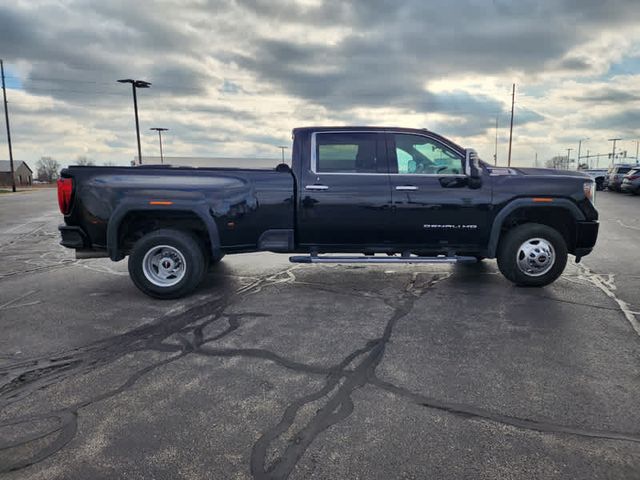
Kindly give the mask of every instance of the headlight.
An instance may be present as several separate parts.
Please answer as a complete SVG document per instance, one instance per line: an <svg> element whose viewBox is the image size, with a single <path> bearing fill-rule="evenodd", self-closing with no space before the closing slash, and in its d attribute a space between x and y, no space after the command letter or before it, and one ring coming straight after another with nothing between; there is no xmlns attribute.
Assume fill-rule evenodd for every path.
<svg viewBox="0 0 640 480"><path fill-rule="evenodd" d="M583 183L583 190L586 197L594 204L595 204L595 194L596 190L594 181L588 181Z"/></svg>

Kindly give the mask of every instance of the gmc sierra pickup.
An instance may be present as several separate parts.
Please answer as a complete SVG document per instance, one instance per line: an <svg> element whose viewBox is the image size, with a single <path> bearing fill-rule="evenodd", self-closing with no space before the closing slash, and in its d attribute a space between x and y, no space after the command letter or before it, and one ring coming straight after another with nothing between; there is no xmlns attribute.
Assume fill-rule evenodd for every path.
<svg viewBox="0 0 640 480"><path fill-rule="evenodd" d="M294 253L290 261L308 263L339 262L385 263L473 262L495 257L502 274L517 285L542 286L553 282L564 270L569 253L579 259L593 250L598 230L598 214L593 205L595 186L593 179L576 171L493 167L479 160L473 150L463 148L429 130L373 127L315 127L294 129L291 166L281 164L271 170L173 167L169 166L107 167L72 166L61 171L57 193L65 224L59 227L63 246L75 249L77 258L107 257L116 262L128 256L129 273L135 285L146 294L160 298L178 298L197 288L209 266L220 261L225 254L259 251Z"/></svg>

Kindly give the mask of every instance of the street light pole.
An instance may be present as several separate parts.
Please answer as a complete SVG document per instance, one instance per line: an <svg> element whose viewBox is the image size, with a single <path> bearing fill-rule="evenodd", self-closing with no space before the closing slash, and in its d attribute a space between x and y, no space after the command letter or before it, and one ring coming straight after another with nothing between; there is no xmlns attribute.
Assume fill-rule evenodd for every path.
<svg viewBox="0 0 640 480"><path fill-rule="evenodd" d="M15 176L14 167L11 138L9 118L5 84L5 80L3 64L3 60L0 58L0 71L2 79L2 88L3 92L4 106L6 125L8 146L9 152L10 166L10 170L12 185L12 192L16 192Z"/></svg>
<svg viewBox="0 0 640 480"><path fill-rule="evenodd" d="M161 164L163 164L163 155L162 140L162 136L161 136L163 131L167 131L170 129L166 128L158 127L153 127L149 130L153 130L158 132L159 138L159 143L161 160Z"/></svg>
<svg viewBox="0 0 640 480"><path fill-rule="evenodd" d="M285 149L289 148L286 146L278 146L278 148L280 148L282 152L282 163L285 163L285 159L284 155Z"/></svg>
<svg viewBox="0 0 640 480"><path fill-rule="evenodd" d="M572 148L568 148L567 151L567 168L565 169L569 170L570 158L570 152L574 149Z"/></svg>
<svg viewBox="0 0 640 480"><path fill-rule="evenodd" d="M137 139L138 157L138 163L142 165L141 144L140 140L139 121L138 116L137 97L136 88L149 88L151 85L151 83L146 81L129 79L122 79L117 81L120 83L131 83L132 87L134 107L135 118Z"/></svg>
<svg viewBox="0 0 640 480"><path fill-rule="evenodd" d="M508 157L508 167L510 167L511 163L512 143L513 127L514 113L515 95L515 91L516 85L515 83L513 84L512 97L511 113L510 128L509 144Z"/></svg>
<svg viewBox="0 0 640 480"><path fill-rule="evenodd" d="M496 115L495 134L495 140L494 159L494 165L498 166L497 165L497 160L498 140L498 125L499 111Z"/></svg>
<svg viewBox="0 0 640 480"><path fill-rule="evenodd" d="M587 137L579 140L578 151L577 168L575 169L578 169L580 165L580 159L581 147L581 143L584 141L589 140L589 137ZM588 160L587 158L587 162L588 164Z"/></svg>
<svg viewBox="0 0 640 480"><path fill-rule="evenodd" d="M611 155L612 160L612 164L615 164L615 158L616 142L623 139L620 138L615 138L607 140L613 142L612 153L612 157Z"/></svg>
<svg viewBox="0 0 640 480"><path fill-rule="evenodd" d="M132 82L132 88L134 107L135 116L136 132L137 139L138 159L138 163L142 165L141 146L139 124L138 110L137 103L137 95L136 90L135 83Z"/></svg>

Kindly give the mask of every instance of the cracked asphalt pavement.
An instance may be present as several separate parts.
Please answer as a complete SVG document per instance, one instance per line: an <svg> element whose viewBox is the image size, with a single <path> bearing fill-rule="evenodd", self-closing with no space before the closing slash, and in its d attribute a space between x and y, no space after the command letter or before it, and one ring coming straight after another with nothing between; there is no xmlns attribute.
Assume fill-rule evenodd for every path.
<svg viewBox="0 0 640 480"><path fill-rule="evenodd" d="M58 245L57 224L61 221L53 190L0 195L0 477L10 479L301 479L546 478L640 478L640 218L637 214L640 198L605 192L597 194L602 229L596 250L579 264L571 263L557 283L541 289L517 288L500 276L493 260L478 265L366 266L290 265L286 257L267 253L227 256L194 295L178 301L157 301L140 294L127 277L126 262L112 263L105 259L74 261L72 253Z"/></svg>

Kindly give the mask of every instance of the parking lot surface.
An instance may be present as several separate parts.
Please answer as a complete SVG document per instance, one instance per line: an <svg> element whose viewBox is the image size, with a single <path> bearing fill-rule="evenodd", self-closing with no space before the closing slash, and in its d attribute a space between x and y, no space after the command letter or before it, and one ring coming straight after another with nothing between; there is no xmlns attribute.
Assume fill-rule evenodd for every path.
<svg viewBox="0 0 640 480"><path fill-rule="evenodd" d="M72 253L58 245L57 224L61 222L53 190L0 195L0 473L7 479L93 479L102 478L209 479L582 478L640 478L640 225L639 198L599 191L596 202L601 215L600 239L594 252L579 264L571 263L559 281L542 289L516 288L499 274L494 260L468 266L304 266L288 264L287 257L267 253L227 256L194 295L178 301L157 301L144 296L130 283L125 262L113 263L105 259L74 261Z"/></svg>

